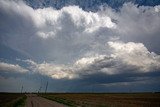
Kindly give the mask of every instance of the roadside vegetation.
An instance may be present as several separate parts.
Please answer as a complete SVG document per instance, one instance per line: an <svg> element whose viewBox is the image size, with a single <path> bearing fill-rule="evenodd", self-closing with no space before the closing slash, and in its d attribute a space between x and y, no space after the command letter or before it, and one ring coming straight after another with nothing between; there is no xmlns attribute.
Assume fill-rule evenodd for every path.
<svg viewBox="0 0 160 107"><path fill-rule="evenodd" d="M51 94L39 94L39 96L46 98L50 100L55 101L62 104L72 107L76 107L77 105L74 101L60 97L52 95L54 94L49 95Z"/></svg>
<svg viewBox="0 0 160 107"><path fill-rule="evenodd" d="M0 93L0 107L24 107L25 106L25 102L27 97L26 98L25 94L15 93Z"/></svg>
<svg viewBox="0 0 160 107"><path fill-rule="evenodd" d="M45 94L38 94L43 97L57 102L60 103L67 105L71 107L79 107L77 106L84 107L160 107L160 93L107 93L109 94L105 93L49 93Z"/></svg>

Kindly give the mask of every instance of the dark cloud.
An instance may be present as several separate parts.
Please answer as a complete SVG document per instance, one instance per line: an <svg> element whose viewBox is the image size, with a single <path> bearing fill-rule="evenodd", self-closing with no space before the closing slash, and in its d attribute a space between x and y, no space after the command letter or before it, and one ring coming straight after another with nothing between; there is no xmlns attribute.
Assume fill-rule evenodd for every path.
<svg viewBox="0 0 160 107"><path fill-rule="evenodd" d="M0 3L0 43L0 51L3 51L0 56L1 57L0 64L0 75L3 82L1 86L5 86L5 82L7 84L6 89L9 87L9 81L14 80L13 83L19 83L20 79L23 84L27 84L26 87L36 84L36 86L32 89L26 88L26 90L37 90L41 83L41 77L45 82L42 84L45 85L46 81L49 81L50 85L49 91L90 91L94 89L96 91L104 91L108 88L111 89L125 86L129 88L133 84L139 86L141 85L148 88L148 90L152 90L152 83L155 88L154 90L158 90L157 85L160 85L155 81L159 80L160 60L159 49L160 10L159 6L152 7L144 6L138 6L131 3L127 3L122 6L118 12L109 7L106 7L99 11L95 12L88 12L83 10L77 6L70 6L57 10L50 7L41 9L34 9L21 1L2 1ZM18 90L18 85L12 86L13 90ZM133 88L136 90L144 90L139 88ZM5 88L0 89L4 92ZM30 81L28 79L30 75Z"/></svg>

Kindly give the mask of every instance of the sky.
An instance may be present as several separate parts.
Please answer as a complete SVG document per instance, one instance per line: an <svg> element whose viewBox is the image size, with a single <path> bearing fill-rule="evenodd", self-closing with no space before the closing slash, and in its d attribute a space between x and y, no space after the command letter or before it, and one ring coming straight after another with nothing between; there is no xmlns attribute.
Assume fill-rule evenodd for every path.
<svg viewBox="0 0 160 107"><path fill-rule="evenodd" d="M48 92L149 92L160 91L160 22L160 5L152 6L139 6L130 2L124 3L118 10L107 6L100 6L99 10L93 12L83 10L81 7L73 5L65 6L60 9L56 9L52 7L35 8L31 7L24 1L12 0L0 0L0 92L20 92L22 86L24 87L23 91L26 92L38 92L36 91L44 92L48 81Z"/></svg>

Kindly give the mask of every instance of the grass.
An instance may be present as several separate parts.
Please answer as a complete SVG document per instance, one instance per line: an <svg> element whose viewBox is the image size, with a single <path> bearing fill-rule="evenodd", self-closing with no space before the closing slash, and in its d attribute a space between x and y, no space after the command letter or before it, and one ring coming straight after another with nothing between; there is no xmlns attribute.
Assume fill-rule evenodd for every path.
<svg viewBox="0 0 160 107"><path fill-rule="evenodd" d="M52 96L48 95L42 94L39 96L41 96L50 100L52 100L62 104L67 105L71 107L76 107L77 103L76 105L75 102L70 100L67 100L63 98L57 97L55 97L51 95Z"/></svg>
<svg viewBox="0 0 160 107"><path fill-rule="evenodd" d="M13 107L24 107L25 106L25 102L27 97L25 95L24 97L20 98L14 102Z"/></svg>
<svg viewBox="0 0 160 107"><path fill-rule="evenodd" d="M25 105L26 96L24 94L16 93L0 93L0 107L24 107Z"/></svg>
<svg viewBox="0 0 160 107"><path fill-rule="evenodd" d="M160 107L160 93L49 93L45 94L41 94L39 95L48 99L53 100L59 103L61 103L67 105L71 107L78 107L76 106L85 107Z"/></svg>

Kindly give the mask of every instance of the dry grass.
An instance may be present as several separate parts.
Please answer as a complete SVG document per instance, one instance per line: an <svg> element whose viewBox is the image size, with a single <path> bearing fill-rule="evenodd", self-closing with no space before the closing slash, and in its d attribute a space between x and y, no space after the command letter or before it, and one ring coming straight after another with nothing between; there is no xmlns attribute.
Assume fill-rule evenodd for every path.
<svg viewBox="0 0 160 107"><path fill-rule="evenodd" d="M160 94L158 93L137 93L127 94L123 93L119 94L109 93L111 94L103 93L82 93L77 94L73 93L63 93L55 94L51 93L49 94L41 94L42 96L52 100L54 100L60 103L67 104L65 105L73 106L78 107L76 106L85 107L160 107Z"/></svg>
<svg viewBox="0 0 160 107"><path fill-rule="evenodd" d="M24 94L14 93L0 93L0 107L17 107L19 105L23 105L21 104L25 105L23 104L25 99L26 99Z"/></svg>

